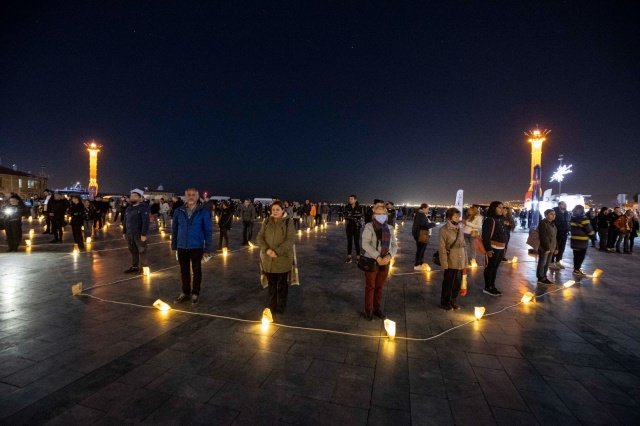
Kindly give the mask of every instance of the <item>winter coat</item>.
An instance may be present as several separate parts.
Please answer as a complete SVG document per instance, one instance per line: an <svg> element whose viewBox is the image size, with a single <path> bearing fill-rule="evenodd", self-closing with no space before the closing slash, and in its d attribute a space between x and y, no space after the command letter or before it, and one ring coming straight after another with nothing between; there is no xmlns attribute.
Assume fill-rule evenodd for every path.
<svg viewBox="0 0 640 426"><path fill-rule="evenodd" d="M570 228L571 213L568 211L562 212L559 207L555 207L554 210L556 214L556 217L553 223L557 230L558 235L565 235L569 232Z"/></svg>
<svg viewBox="0 0 640 426"><path fill-rule="evenodd" d="M227 209L222 209L221 212L218 224L220 229L230 230L232 227L233 213L231 209L229 208L225 208Z"/></svg>
<svg viewBox="0 0 640 426"><path fill-rule="evenodd" d="M538 227L539 236L540 244L540 250L545 253L548 251L553 254L556 249L557 243L557 229L554 222L549 222L549 220L545 218L540 223Z"/></svg>
<svg viewBox="0 0 640 426"><path fill-rule="evenodd" d="M570 222L571 228L571 241L570 243L571 249L580 250L586 250L588 247L588 241L595 238L595 232L591 229L590 220L583 214L578 215L573 215Z"/></svg>
<svg viewBox="0 0 640 426"><path fill-rule="evenodd" d="M145 202L141 202L136 205L130 204L125 211L125 217L123 221L123 234L139 234L146 237L149 229L150 217L149 207Z"/></svg>
<svg viewBox="0 0 640 426"><path fill-rule="evenodd" d="M474 220L470 221L467 220L467 224L462 227L464 233L467 234L471 234L472 231L477 231L479 232L481 228L483 219L481 215L477 214L473 219Z"/></svg>
<svg viewBox="0 0 640 426"><path fill-rule="evenodd" d="M182 249L202 249L204 244L204 253L211 253L212 243L212 229L211 214L201 205L196 206L189 219L187 204L177 209L174 214L172 224L171 250Z"/></svg>
<svg viewBox="0 0 640 426"><path fill-rule="evenodd" d="M258 245L260 249L260 259L263 271L270 273L283 273L288 272L292 269L293 253L293 248L295 240L295 229L292 220L283 218L276 221L273 217L264 220L257 237ZM278 255L274 259L265 252L269 249L273 250Z"/></svg>
<svg viewBox="0 0 640 426"><path fill-rule="evenodd" d="M504 249L505 245L509 240L509 235L507 231L502 217L494 218L488 217L484 219L482 227L482 240L484 247L487 252L496 249ZM494 244L491 244L493 240Z"/></svg>
<svg viewBox="0 0 640 426"><path fill-rule="evenodd" d="M625 234L631 231L632 227L633 227L632 218L628 217L624 214L619 216L616 220L614 224L616 228L620 233Z"/></svg>
<svg viewBox="0 0 640 426"><path fill-rule="evenodd" d="M247 207L243 204L240 208L240 216L243 221L247 222L251 222L255 220L256 218L256 211L255 207L251 204L250 203Z"/></svg>
<svg viewBox="0 0 640 426"><path fill-rule="evenodd" d="M361 226L361 222L363 215L363 208L359 205L357 200L354 205L348 204L344 210L344 218L346 223L346 227L352 229L359 229Z"/></svg>
<svg viewBox="0 0 640 426"><path fill-rule="evenodd" d="M439 230L438 247L439 257L442 269L456 269L460 270L466 267L467 263L466 245L465 243L463 234L459 228L451 229L447 221Z"/></svg>
<svg viewBox="0 0 640 426"><path fill-rule="evenodd" d="M69 208L68 212L71 217L70 221L71 225L82 225L84 221L84 205L80 203L72 203Z"/></svg>
<svg viewBox="0 0 640 426"><path fill-rule="evenodd" d="M429 230L437 226L429 220L428 216L424 213L419 211L415 216L412 228L412 235L414 240L418 241L420 230Z"/></svg>
<svg viewBox="0 0 640 426"><path fill-rule="evenodd" d="M364 256L375 259L380 255L380 244L372 222L365 225L362 234L361 245L364 252ZM396 255L398 247L396 237L393 231L393 227L389 226L391 234L389 252L392 257Z"/></svg>

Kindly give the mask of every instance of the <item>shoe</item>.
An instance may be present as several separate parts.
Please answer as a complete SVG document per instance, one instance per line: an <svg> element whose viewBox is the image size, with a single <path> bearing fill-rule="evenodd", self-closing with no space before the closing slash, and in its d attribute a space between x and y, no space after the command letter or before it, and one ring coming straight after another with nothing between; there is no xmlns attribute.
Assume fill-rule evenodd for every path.
<svg viewBox="0 0 640 426"><path fill-rule="evenodd" d="M561 264L563 263L557 262L556 263L556 267L559 269L565 269L565 267Z"/></svg>
<svg viewBox="0 0 640 426"><path fill-rule="evenodd" d="M503 262L507 263L508 261L509 263L509 259L505 258L503 258L502 261Z"/></svg>
<svg viewBox="0 0 640 426"><path fill-rule="evenodd" d="M438 307L446 311L454 310L453 309L451 305L445 305L441 304L439 305L438 306Z"/></svg>
<svg viewBox="0 0 640 426"><path fill-rule="evenodd" d="M349 256L347 256L346 263L352 263L352 258L349 254Z"/></svg>
<svg viewBox="0 0 640 426"><path fill-rule="evenodd" d="M416 265L418 266L414 266L414 270L421 271L422 271L422 265Z"/></svg>
<svg viewBox="0 0 640 426"><path fill-rule="evenodd" d="M359 255L356 256L356 261L359 261L361 256Z"/></svg>
<svg viewBox="0 0 640 426"><path fill-rule="evenodd" d="M192 294L191 297L191 303L193 304L197 304L199 299L199 296L196 294Z"/></svg>
<svg viewBox="0 0 640 426"><path fill-rule="evenodd" d="M550 269L551 269L555 270L560 269L557 265L556 263L550 263L548 267Z"/></svg>
<svg viewBox="0 0 640 426"><path fill-rule="evenodd" d="M45 231L43 232L41 233L43 234L51 234L51 232Z"/></svg>
<svg viewBox="0 0 640 426"><path fill-rule="evenodd" d="M55 244L53 243L57 243L60 241L57 239L53 239L55 240L51 240L50 243Z"/></svg>
<svg viewBox="0 0 640 426"><path fill-rule="evenodd" d="M378 310L376 311L374 311L373 314L374 315L380 319L384 319L383 320L387 317L386 316L382 311Z"/></svg>
<svg viewBox="0 0 640 426"><path fill-rule="evenodd" d="M124 273L131 273L138 272L138 267L130 267L130 268L124 271Z"/></svg>
<svg viewBox="0 0 640 426"><path fill-rule="evenodd" d="M454 302L451 302L451 308L454 310L459 310L460 308L461 307Z"/></svg>
<svg viewBox="0 0 640 426"><path fill-rule="evenodd" d="M244 246L248 245L248 243L244 242L242 242L241 245Z"/></svg>
<svg viewBox="0 0 640 426"><path fill-rule="evenodd" d="M495 297L500 296L503 294L500 292L494 287L495 288L485 289L483 291L484 293Z"/></svg>
<svg viewBox="0 0 640 426"><path fill-rule="evenodd" d="M373 320L373 316L372 313L365 311L363 314L364 318L368 321L372 321Z"/></svg>
<svg viewBox="0 0 640 426"><path fill-rule="evenodd" d="M580 270L575 270L573 271L573 275L580 276L585 276L587 275L583 270L579 269Z"/></svg>
<svg viewBox="0 0 640 426"><path fill-rule="evenodd" d="M544 278L541 282L547 285L553 285L556 283L551 281L547 278Z"/></svg>
<svg viewBox="0 0 640 426"><path fill-rule="evenodd" d="M536 283L540 284L544 284L544 282L545 278L537 278L537 279Z"/></svg>
<svg viewBox="0 0 640 426"><path fill-rule="evenodd" d="M189 296L183 293L181 293L175 301L177 303L181 303L189 299Z"/></svg>

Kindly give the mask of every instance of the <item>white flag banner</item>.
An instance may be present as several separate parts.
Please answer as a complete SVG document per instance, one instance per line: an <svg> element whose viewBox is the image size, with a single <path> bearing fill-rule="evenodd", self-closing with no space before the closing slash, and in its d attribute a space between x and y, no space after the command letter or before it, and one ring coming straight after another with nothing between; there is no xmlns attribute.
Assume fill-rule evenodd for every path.
<svg viewBox="0 0 640 426"><path fill-rule="evenodd" d="M463 210L463 190L461 189L457 191L456 199L455 204L455 206L462 214Z"/></svg>

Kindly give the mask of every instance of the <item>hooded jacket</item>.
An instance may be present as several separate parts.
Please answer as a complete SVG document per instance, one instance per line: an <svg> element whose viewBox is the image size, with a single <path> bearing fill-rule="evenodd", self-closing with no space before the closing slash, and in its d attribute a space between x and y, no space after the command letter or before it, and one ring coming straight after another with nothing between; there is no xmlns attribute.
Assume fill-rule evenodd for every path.
<svg viewBox="0 0 640 426"><path fill-rule="evenodd" d="M269 273L283 273L288 272L292 269L293 255L293 248L295 240L295 229L292 220L283 218L276 221L272 216L264 220L258 234L257 239L260 250L260 259L263 271ZM273 250L278 256L274 258L265 253L269 249Z"/></svg>

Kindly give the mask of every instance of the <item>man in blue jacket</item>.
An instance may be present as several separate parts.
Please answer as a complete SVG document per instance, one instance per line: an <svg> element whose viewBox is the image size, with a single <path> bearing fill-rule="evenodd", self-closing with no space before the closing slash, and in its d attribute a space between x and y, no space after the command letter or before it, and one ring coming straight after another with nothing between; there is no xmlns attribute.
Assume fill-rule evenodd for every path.
<svg viewBox="0 0 640 426"><path fill-rule="evenodd" d="M177 249L177 257L180 265L182 285L182 292L176 300L178 304L191 298L192 305L198 303L202 278L201 261L204 257L206 262L211 256L212 242L212 228L211 215L203 206L198 204L199 195L197 189L190 188L185 191L186 203L175 210L172 222L172 234L171 247L174 253ZM193 287L191 283L191 270L193 270Z"/></svg>
<svg viewBox="0 0 640 426"><path fill-rule="evenodd" d="M125 273L143 273L143 267L148 266L147 259L147 235L149 228L150 217L149 206L144 202L144 192L138 188L131 191L130 200L132 204L126 209L123 224L123 236L127 241L129 250L132 255L132 267L126 270Z"/></svg>

